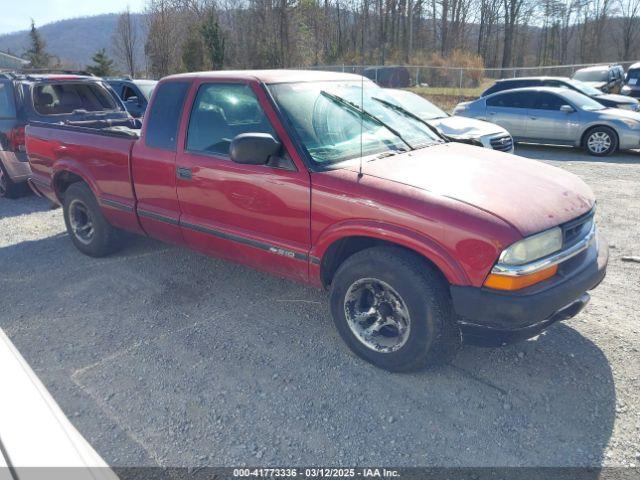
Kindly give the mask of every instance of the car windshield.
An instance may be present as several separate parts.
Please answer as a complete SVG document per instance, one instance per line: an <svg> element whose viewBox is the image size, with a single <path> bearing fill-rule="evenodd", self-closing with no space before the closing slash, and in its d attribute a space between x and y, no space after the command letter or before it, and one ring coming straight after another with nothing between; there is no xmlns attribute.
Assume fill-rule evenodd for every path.
<svg viewBox="0 0 640 480"><path fill-rule="evenodd" d="M589 97L578 92L570 90L565 90L562 94L566 100L570 102L579 109L587 111L596 111L601 110L605 108L603 105Z"/></svg>
<svg viewBox="0 0 640 480"><path fill-rule="evenodd" d="M142 93L147 100L149 100L154 89L157 83L158 82L138 82L136 84L138 88Z"/></svg>
<svg viewBox="0 0 640 480"><path fill-rule="evenodd" d="M566 82L571 85L577 90L582 93L588 96L593 96L602 95L603 92L582 82L583 81L571 79Z"/></svg>
<svg viewBox="0 0 640 480"><path fill-rule="evenodd" d="M605 68L605 70L579 70L575 72L572 78L585 82L606 82L608 78L608 72Z"/></svg>
<svg viewBox="0 0 640 480"><path fill-rule="evenodd" d="M448 114L421 96L408 91L399 90L385 89L379 98L389 101L411 112L423 120L431 120L448 117Z"/></svg>
<svg viewBox="0 0 640 480"><path fill-rule="evenodd" d="M384 95L384 90L370 82L348 81L329 81L327 82L313 82L276 84L269 87L276 101L292 124L301 140L314 162L325 165L337 163L359 157L387 155L422 147L443 141L428 126L399 112L374 99ZM364 104L364 112L360 111Z"/></svg>

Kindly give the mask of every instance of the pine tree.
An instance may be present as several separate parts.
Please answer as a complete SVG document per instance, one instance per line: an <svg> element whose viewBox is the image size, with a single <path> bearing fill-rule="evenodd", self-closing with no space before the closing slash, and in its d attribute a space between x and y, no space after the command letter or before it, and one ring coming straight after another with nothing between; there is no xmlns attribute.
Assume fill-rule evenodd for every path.
<svg viewBox="0 0 640 480"><path fill-rule="evenodd" d="M208 55L212 68L218 70L223 68L225 55L225 39L223 34L220 29L216 13L214 9L210 8L201 26L201 33Z"/></svg>
<svg viewBox="0 0 640 480"><path fill-rule="evenodd" d="M35 25L35 23L32 18L31 23L31 29L29 35L31 46L25 53L25 57L30 61L30 66L33 68L45 68L49 66L50 59L50 55L45 51L46 45Z"/></svg>
<svg viewBox="0 0 640 480"><path fill-rule="evenodd" d="M86 70L90 73L96 76L103 77L113 75L114 71L113 67L114 61L108 57L104 48L94 54L92 58L94 65L87 66Z"/></svg>

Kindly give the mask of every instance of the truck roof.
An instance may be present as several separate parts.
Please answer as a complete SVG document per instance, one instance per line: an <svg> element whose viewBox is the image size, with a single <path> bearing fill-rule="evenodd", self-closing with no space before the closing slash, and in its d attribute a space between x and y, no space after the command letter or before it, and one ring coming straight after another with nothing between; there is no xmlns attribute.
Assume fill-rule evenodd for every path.
<svg viewBox="0 0 640 480"><path fill-rule="evenodd" d="M168 80L202 78L238 80L244 80L248 81L255 80L268 84L307 82L320 81L353 80L370 82L371 81L360 75L348 73L308 70L295 70L278 69L274 70L247 70L209 71L188 73L173 75L165 78Z"/></svg>

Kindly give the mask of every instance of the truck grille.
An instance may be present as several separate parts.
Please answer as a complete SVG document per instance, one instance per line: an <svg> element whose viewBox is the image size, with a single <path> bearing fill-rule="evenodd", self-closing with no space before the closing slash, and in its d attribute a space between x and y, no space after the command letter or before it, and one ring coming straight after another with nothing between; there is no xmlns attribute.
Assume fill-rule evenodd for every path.
<svg viewBox="0 0 640 480"><path fill-rule="evenodd" d="M590 232L594 219L594 210L591 211L573 220L562 225L563 235L563 249L572 246L583 238Z"/></svg>
<svg viewBox="0 0 640 480"><path fill-rule="evenodd" d="M503 151L507 152L512 150L513 144L513 140L511 136L507 135L505 136L495 137L490 140L491 147L495 150Z"/></svg>

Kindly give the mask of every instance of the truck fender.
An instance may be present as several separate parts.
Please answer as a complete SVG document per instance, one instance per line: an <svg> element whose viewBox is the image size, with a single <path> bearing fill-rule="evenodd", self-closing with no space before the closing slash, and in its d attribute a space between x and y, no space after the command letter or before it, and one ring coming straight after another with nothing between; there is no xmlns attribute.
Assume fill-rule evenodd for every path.
<svg viewBox="0 0 640 480"><path fill-rule="evenodd" d="M404 247L419 254L435 265L443 274L449 283L457 285L469 285L470 281L464 270L454 258L437 242L431 238L406 228L401 227L371 220L350 220L330 226L322 232L310 250L310 256L311 262L320 265L325 254L331 245L339 240L350 237L368 237L381 240Z"/></svg>
<svg viewBox="0 0 640 480"><path fill-rule="evenodd" d="M62 203L62 199L56 186L59 176L65 172L71 173L81 178L90 188L97 200L100 200L99 192L96 184L91 175L86 170L86 168L74 161L65 159L60 159L54 164L52 175L52 187L60 203Z"/></svg>

